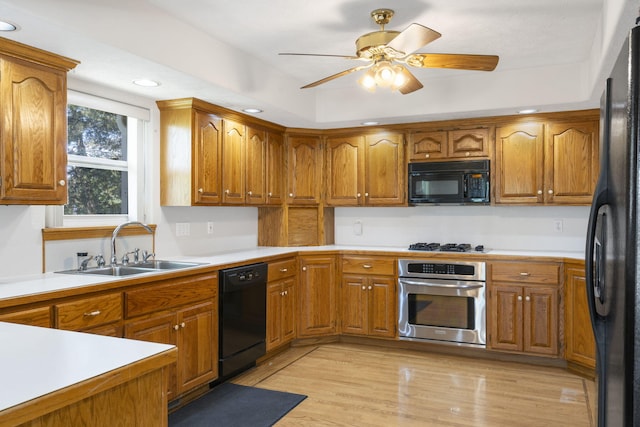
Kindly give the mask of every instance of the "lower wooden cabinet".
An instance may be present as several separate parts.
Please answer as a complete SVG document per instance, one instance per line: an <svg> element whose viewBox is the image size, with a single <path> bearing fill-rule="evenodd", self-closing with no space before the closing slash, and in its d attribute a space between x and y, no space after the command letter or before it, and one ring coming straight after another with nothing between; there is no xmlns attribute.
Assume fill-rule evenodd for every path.
<svg viewBox="0 0 640 427"><path fill-rule="evenodd" d="M10 312L0 314L0 321L5 322L21 324L44 327L52 327L51 314L51 309L48 305L44 307L40 307L29 309Z"/></svg>
<svg viewBox="0 0 640 427"><path fill-rule="evenodd" d="M559 300L560 264L552 263L539 263L505 262L491 264L488 309L489 334L488 345L489 349L557 357L559 350Z"/></svg>
<svg viewBox="0 0 640 427"><path fill-rule="evenodd" d="M295 338L296 330L295 326L296 314L296 298L295 290L296 278L296 261L294 257L289 259L270 263L268 269L267 298L267 316L266 349L268 351L290 342Z"/></svg>
<svg viewBox="0 0 640 427"><path fill-rule="evenodd" d="M337 334L336 294L336 258L331 255L312 255L299 257L298 310L298 324L297 337L310 337Z"/></svg>
<svg viewBox="0 0 640 427"><path fill-rule="evenodd" d="M118 336L122 336L122 330L121 325L123 309L122 304L122 292L109 293L109 294L87 297L54 305L54 311L56 320L55 324L57 329L64 329L95 333L101 335Z"/></svg>
<svg viewBox="0 0 640 427"><path fill-rule="evenodd" d="M594 374L596 363L596 354L595 339L592 327L588 304L584 263L574 263L565 265L565 357L570 369Z"/></svg>
<svg viewBox="0 0 640 427"><path fill-rule="evenodd" d="M217 274L211 274L195 277L165 280L154 285L125 292L126 307L125 312L126 320L124 335L129 338L175 345L178 347L178 361L169 367L169 382L168 399L172 400L193 389L217 378L218 372Z"/></svg>

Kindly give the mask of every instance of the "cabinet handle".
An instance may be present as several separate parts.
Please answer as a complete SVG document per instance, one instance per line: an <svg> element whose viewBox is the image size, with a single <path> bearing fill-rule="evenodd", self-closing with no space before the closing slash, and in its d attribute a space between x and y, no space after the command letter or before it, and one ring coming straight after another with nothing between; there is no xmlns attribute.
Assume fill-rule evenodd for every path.
<svg viewBox="0 0 640 427"><path fill-rule="evenodd" d="M185 328L186 325L185 322L183 322L180 324L181 328Z"/></svg>
<svg viewBox="0 0 640 427"><path fill-rule="evenodd" d="M302 269L303 271L307 271L307 267L305 266L303 266Z"/></svg>
<svg viewBox="0 0 640 427"><path fill-rule="evenodd" d="M365 269L371 269L372 267L373 266L368 264L364 264L361 266Z"/></svg>
<svg viewBox="0 0 640 427"><path fill-rule="evenodd" d="M369 197L369 193L367 192L365 192L365 197Z"/></svg>
<svg viewBox="0 0 640 427"><path fill-rule="evenodd" d="M272 197L272 192L268 192L268 197Z"/></svg>
<svg viewBox="0 0 640 427"><path fill-rule="evenodd" d="M199 193L203 193L204 192L203 188L199 188L198 191Z"/></svg>
<svg viewBox="0 0 640 427"><path fill-rule="evenodd" d="M248 191L247 194L247 195L252 196L252 191Z"/></svg>
<svg viewBox="0 0 640 427"><path fill-rule="evenodd" d="M518 295L517 299L518 301L522 301L522 296L520 295Z"/></svg>
<svg viewBox="0 0 640 427"><path fill-rule="evenodd" d="M543 193L542 190L538 190L537 193L539 195L541 195Z"/></svg>
<svg viewBox="0 0 640 427"><path fill-rule="evenodd" d="M364 285L362 285L362 290L366 290L366 286Z"/></svg>
<svg viewBox="0 0 640 427"><path fill-rule="evenodd" d="M57 183L61 186L64 187L66 185L66 181L65 180L61 180Z"/></svg>
<svg viewBox="0 0 640 427"><path fill-rule="evenodd" d="M289 197L293 198L294 196L294 194L293 193L289 193Z"/></svg>
<svg viewBox="0 0 640 427"><path fill-rule="evenodd" d="M360 198L361 197L361 193L357 193L357 197Z"/></svg>
<svg viewBox="0 0 640 427"><path fill-rule="evenodd" d="M470 155L470 152L466 152L465 155L467 157L471 156Z"/></svg>
<svg viewBox="0 0 640 427"><path fill-rule="evenodd" d="M368 287L368 290L372 290L372 286L370 284Z"/></svg>
<svg viewBox="0 0 640 427"><path fill-rule="evenodd" d="M228 190L227 188L225 191L225 194L229 194L230 192L229 188Z"/></svg>
<svg viewBox="0 0 640 427"><path fill-rule="evenodd" d="M284 273L285 272L289 271L288 270L287 268L280 268L279 271Z"/></svg>
<svg viewBox="0 0 640 427"><path fill-rule="evenodd" d="M101 311L99 310L95 310L90 312L85 312L83 315L83 316L88 317L93 317L97 316L101 314Z"/></svg>
<svg viewBox="0 0 640 427"><path fill-rule="evenodd" d="M282 297L285 295L284 291L281 291L280 293Z"/></svg>
<svg viewBox="0 0 640 427"><path fill-rule="evenodd" d="M288 290L286 291L284 291L284 295L287 296L288 294Z"/></svg>
<svg viewBox="0 0 640 427"><path fill-rule="evenodd" d="M526 296L525 299L526 301L530 301L530 296Z"/></svg>
<svg viewBox="0 0 640 427"><path fill-rule="evenodd" d="M175 324L177 325L174 325L173 329L176 331L180 330L179 329L179 325Z"/></svg>
<svg viewBox="0 0 640 427"><path fill-rule="evenodd" d="M548 192L548 194L553 194L553 190L551 189L549 189Z"/></svg>
<svg viewBox="0 0 640 427"><path fill-rule="evenodd" d="M425 158L429 158L430 156L430 154L425 154Z"/></svg>
<svg viewBox="0 0 640 427"><path fill-rule="evenodd" d="M520 276L530 276L530 273L528 272L520 272L520 274L519 272Z"/></svg>

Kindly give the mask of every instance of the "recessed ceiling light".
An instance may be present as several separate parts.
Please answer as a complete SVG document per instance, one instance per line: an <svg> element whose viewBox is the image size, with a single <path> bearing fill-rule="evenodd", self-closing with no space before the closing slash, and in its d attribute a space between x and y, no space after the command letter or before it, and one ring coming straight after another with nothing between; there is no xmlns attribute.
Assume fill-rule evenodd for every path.
<svg viewBox="0 0 640 427"><path fill-rule="evenodd" d="M520 110L519 109L518 114L530 114L535 113L539 110L535 109L531 108L532 109L526 109Z"/></svg>
<svg viewBox="0 0 640 427"><path fill-rule="evenodd" d="M4 31L8 32L17 30L18 27L14 24L11 23L7 21L0 21L0 31Z"/></svg>
<svg viewBox="0 0 640 427"><path fill-rule="evenodd" d="M361 125L368 126L374 125L378 125L380 123L377 121L364 121L366 122L362 122Z"/></svg>
<svg viewBox="0 0 640 427"><path fill-rule="evenodd" d="M255 114L263 112L263 110L258 108L246 108L242 110L242 111L246 113Z"/></svg>
<svg viewBox="0 0 640 427"><path fill-rule="evenodd" d="M139 86L148 87L156 87L160 85L160 83L156 81L148 79L138 79L133 81L133 83Z"/></svg>

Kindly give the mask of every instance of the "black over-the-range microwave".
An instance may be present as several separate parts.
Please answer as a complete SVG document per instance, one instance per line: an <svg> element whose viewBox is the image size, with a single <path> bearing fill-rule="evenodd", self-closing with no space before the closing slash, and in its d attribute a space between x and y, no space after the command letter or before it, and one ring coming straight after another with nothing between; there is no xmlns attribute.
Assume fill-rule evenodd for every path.
<svg viewBox="0 0 640 427"><path fill-rule="evenodd" d="M460 205L471 204L490 204L489 160L466 160L464 161L426 162L414 163L409 163L408 172L408 186L409 204L415 205L422 204L456 204Z"/></svg>

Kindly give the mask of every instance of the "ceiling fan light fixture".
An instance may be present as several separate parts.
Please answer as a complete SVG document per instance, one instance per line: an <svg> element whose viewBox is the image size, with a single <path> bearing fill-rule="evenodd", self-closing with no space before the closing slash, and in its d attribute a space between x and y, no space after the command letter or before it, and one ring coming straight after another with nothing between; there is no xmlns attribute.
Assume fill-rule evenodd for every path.
<svg viewBox="0 0 640 427"><path fill-rule="evenodd" d="M375 92L376 85L375 74L372 70L368 70L358 81L359 84L365 89L371 92Z"/></svg>
<svg viewBox="0 0 640 427"><path fill-rule="evenodd" d="M397 90L401 88L407 83L407 79L403 72L404 70L402 66L398 65L397 65L394 70L395 74L394 79L392 85L391 84L392 89Z"/></svg>
<svg viewBox="0 0 640 427"><path fill-rule="evenodd" d="M375 81L378 86L385 87L391 86L394 82L397 74L393 67L389 61L379 61L375 66Z"/></svg>

